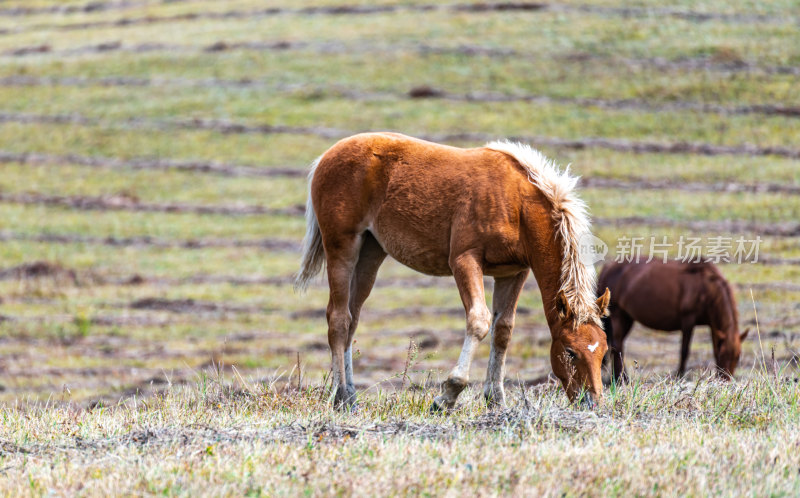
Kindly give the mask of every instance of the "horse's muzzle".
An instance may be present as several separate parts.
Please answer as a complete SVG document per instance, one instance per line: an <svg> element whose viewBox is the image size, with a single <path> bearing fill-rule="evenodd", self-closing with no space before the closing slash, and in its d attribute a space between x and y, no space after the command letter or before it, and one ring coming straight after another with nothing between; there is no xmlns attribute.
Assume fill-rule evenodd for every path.
<svg viewBox="0 0 800 498"><path fill-rule="evenodd" d="M596 408L597 404L592 394L587 392L582 397L579 404L582 408L590 410L594 410Z"/></svg>

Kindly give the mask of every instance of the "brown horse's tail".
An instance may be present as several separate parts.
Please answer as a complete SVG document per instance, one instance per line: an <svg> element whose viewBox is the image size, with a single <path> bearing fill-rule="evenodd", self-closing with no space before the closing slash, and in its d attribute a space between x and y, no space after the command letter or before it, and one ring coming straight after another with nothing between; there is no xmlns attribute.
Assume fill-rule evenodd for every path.
<svg viewBox="0 0 800 498"><path fill-rule="evenodd" d="M303 243L302 258L301 268L295 279L294 285L295 291L304 291L307 287L310 280L322 270L325 260L321 233L313 206L310 192L311 184L317 167L321 159L321 157L312 163L311 169L308 177L309 191L305 215L307 228Z"/></svg>

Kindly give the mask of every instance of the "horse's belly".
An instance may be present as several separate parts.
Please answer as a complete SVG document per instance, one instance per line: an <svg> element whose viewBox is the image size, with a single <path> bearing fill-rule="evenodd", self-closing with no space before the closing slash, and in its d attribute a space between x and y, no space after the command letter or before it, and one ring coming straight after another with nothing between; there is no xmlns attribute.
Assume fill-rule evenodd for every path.
<svg viewBox="0 0 800 498"><path fill-rule="evenodd" d="M668 331L680 330L681 326L680 320L681 316L676 304L660 300L655 296L648 296L646 291L644 294L639 294L633 293L634 299L625 299L620 303L620 307L626 311L634 320L649 328L657 330Z"/></svg>
<svg viewBox="0 0 800 498"><path fill-rule="evenodd" d="M370 231L387 254L404 265L421 273L437 276L446 276L452 274L449 264L449 254L447 244L442 248L442 241L424 234L415 233L411 230L381 230L374 226Z"/></svg>

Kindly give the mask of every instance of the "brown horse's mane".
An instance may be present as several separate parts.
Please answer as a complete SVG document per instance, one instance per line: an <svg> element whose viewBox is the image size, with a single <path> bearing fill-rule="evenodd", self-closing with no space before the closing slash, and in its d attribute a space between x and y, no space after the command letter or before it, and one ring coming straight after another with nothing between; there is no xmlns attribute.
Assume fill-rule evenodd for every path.
<svg viewBox="0 0 800 498"><path fill-rule="evenodd" d="M576 194L575 189L579 177L570 176L568 167L562 172L553 162L538 151L527 145L505 141L496 141L486 144L487 148L507 154L516 160L527 172L529 181L550 201L553 207L553 215L557 225L557 232L561 237L563 245L563 255L559 291L563 291L575 317L574 326L589 322L601 325L595 302L596 273L593 266L585 264L580 257L580 245L581 239L591 234L589 218L586 205Z"/></svg>

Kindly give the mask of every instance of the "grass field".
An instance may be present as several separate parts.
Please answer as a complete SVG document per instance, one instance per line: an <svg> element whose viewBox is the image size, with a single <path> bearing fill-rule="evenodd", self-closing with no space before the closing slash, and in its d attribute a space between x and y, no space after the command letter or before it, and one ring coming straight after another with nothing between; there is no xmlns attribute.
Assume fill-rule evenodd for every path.
<svg viewBox="0 0 800 498"><path fill-rule="evenodd" d="M421 0L341 1L7 0L0 2L0 490L5 494L357 495L795 495L800 493L798 355L800 342L800 10L795 2L664 2L602 0L496 4L471 1L438 4ZM636 328L627 344L633 384L608 391L606 403L593 413L574 409L549 375L549 334L534 280L525 285L508 365L509 409L487 412L477 383L461 396L462 407L448 417L427 415L428 404L460 352L465 318L452 280L421 276L393 262L385 264L358 327L355 366L361 409L353 414L335 413L321 399L329 361L324 314L328 287L320 280L302 297L291 290L304 228L307 165L340 137L367 130L392 130L466 147L509 136L526 140L582 177L581 194L591 208L597 235L613 248L620 237L761 237L758 263L720 265L735 287L742 326L759 326L745 344L736 383L721 384L709 378L713 361L708 333L697 330L686 380L670 378L678 363L679 337ZM490 349L484 344L473 365L472 379L482 381Z"/></svg>

